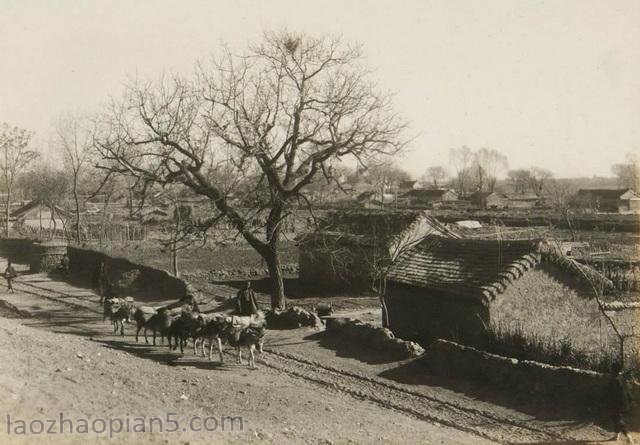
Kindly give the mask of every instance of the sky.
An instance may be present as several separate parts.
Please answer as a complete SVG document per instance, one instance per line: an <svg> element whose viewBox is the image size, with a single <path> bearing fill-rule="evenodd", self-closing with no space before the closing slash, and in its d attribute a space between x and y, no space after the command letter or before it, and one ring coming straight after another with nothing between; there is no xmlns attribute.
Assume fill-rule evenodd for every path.
<svg viewBox="0 0 640 445"><path fill-rule="evenodd" d="M509 1L494 0L386 1L325 0L312 2L275 0L263 1L142 1L0 0L0 121L35 131L34 144L46 151L56 119L67 113L93 113L111 96L118 96L128 77L156 78L164 72L190 72L195 62L219 51L222 42L239 51L261 38L263 31L284 29L316 35L331 34L362 44L366 59L380 88L395 93L395 108L409 123L410 146L398 164L419 178L430 165L449 165L449 148L462 146L495 148L507 155L511 168L546 167L559 177L611 175L611 164L623 161L627 152L640 152L640 1L607 0Z"/></svg>

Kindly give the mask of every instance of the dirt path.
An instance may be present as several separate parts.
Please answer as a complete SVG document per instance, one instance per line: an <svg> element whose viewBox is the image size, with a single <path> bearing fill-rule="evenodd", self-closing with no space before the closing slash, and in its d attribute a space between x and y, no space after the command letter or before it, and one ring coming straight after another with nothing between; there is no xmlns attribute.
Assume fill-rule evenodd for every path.
<svg viewBox="0 0 640 445"><path fill-rule="evenodd" d="M182 356L168 352L165 348L136 344L130 336L123 338L109 336L109 326L102 323L95 294L38 276L27 276L17 286L19 293L0 296L9 307L33 314L32 318L21 320L0 320L1 329L6 324L21 335L3 336L3 376L14 375L14 381L32 382L32 375L24 375L25 368L39 376L42 362L54 369L53 380L37 379L36 390L59 398L42 398L40 412L49 413L60 407L81 406L81 413L94 416L121 415L124 411L138 415L161 411L166 414L169 405L184 417L204 412L223 412L219 407L234 411L226 415L242 415L250 426L242 433L216 433L213 440L254 440L317 443L325 440L343 443L351 439L357 442L447 442L476 443L484 440L523 443L575 440L601 440L609 434L591 425L578 425L574 422L549 422L499 406L473 400L442 388L426 387L398 383L378 376L381 368L352 359L337 357L309 342L282 342L293 337L303 339L305 333L270 333L270 345L260 360L260 371L252 371L235 364L229 355L224 365L197 358L189 353ZM78 363L77 350L82 351L82 372L71 381L59 382L69 363ZM134 379L126 398L109 396L116 386ZM212 433L184 433L190 441L211 440ZM39 346L26 348L29 354L18 355L17 337L23 347L32 343ZM0 386L9 398L16 396L6 384L6 378ZM5 366L11 354L17 355L21 363ZM13 408L32 406L25 398ZM116 366L103 366L108 354ZM117 409L106 412L98 408L112 405ZM99 354L103 358L90 362L84 361ZM57 383L62 383L69 392L58 389ZM201 402L196 406L189 406L195 399ZM152 441L154 436L145 435L145 440ZM39 363L35 370L28 362ZM91 406L81 402L90 398ZM165 388L159 394L153 388ZM59 400L61 393L68 396Z"/></svg>

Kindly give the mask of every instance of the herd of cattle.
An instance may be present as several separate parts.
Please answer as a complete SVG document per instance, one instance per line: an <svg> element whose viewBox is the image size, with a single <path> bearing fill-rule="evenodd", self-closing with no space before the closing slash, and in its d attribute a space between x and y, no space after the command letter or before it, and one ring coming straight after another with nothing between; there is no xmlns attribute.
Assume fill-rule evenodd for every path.
<svg viewBox="0 0 640 445"><path fill-rule="evenodd" d="M217 343L220 361L223 361L222 344L226 343L236 348L238 363L242 363L241 347L246 347L249 351L249 366L255 369L255 349L261 352L266 330L265 315L261 312L251 316L232 316L225 313L200 313L194 300L182 301L178 304L157 308L149 306L138 305L131 299L112 297L103 300L103 320L110 319L114 328L114 333L124 334L124 322L136 322L136 342L138 342L140 331L143 331L145 342L149 343L147 335L148 330L153 332L153 345L156 345L156 338L159 334L162 343L167 339L169 348L174 350L179 347L182 353L188 340L192 340L194 353L197 354L197 347L201 347L203 358L205 354L205 341L209 346L209 360L212 360L213 346Z"/></svg>

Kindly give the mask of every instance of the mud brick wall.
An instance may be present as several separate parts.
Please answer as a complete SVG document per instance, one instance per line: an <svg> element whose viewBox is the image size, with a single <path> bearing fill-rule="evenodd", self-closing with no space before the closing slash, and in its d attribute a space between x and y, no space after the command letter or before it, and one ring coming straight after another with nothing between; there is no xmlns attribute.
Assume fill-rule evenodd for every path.
<svg viewBox="0 0 640 445"><path fill-rule="evenodd" d="M372 265L374 260L372 250L362 246L332 246L328 248L322 245L313 245L305 244L300 246L299 255L299 277L300 281L314 287L337 290L358 291L365 291L371 288L374 272Z"/></svg>
<svg viewBox="0 0 640 445"><path fill-rule="evenodd" d="M610 376L596 372L565 367L558 367L530 361L521 361L492 354L444 340L438 340L430 346L421 360L430 372L440 376L470 379L480 383L517 392L528 397L535 397L559 404L580 404L598 409L606 409L609 392Z"/></svg>
<svg viewBox="0 0 640 445"><path fill-rule="evenodd" d="M185 295L187 286L186 282L164 271L137 264L123 258L113 258L103 253L69 246L68 251L71 273L76 277L87 280L91 280L99 266L100 261L104 261L109 281L115 285L118 292L124 296L130 296L142 301L148 301L174 299L179 299Z"/></svg>
<svg viewBox="0 0 640 445"><path fill-rule="evenodd" d="M36 248L34 245L34 240L29 239L9 238L0 239L0 255L15 263L26 264L30 264L32 257L36 252Z"/></svg>

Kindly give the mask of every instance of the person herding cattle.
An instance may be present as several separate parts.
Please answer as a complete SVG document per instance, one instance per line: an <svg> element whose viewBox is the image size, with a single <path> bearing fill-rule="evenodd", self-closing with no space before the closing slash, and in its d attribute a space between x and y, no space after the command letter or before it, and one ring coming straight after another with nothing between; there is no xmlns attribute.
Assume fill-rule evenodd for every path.
<svg viewBox="0 0 640 445"><path fill-rule="evenodd" d="M251 281L246 281L244 288L240 290L237 294L236 308L239 315L242 316L248 316L253 315L258 313L259 307L256 299L255 294L251 288Z"/></svg>
<svg viewBox="0 0 640 445"><path fill-rule="evenodd" d="M94 273L93 278L93 286L96 291L100 297L100 303L104 302L105 293L109 284L107 275L106 270L106 266L104 261L100 261L98 266Z"/></svg>
<svg viewBox="0 0 640 445"><path fill-rule="evenodd" d="M7 281L7 283L8 291L13 293L14 291L13 287L12 286L13 279L17 278L17 273L13 267L11 261L8 261L7 267L6 268L4 272L4 276Z"/></svg>

